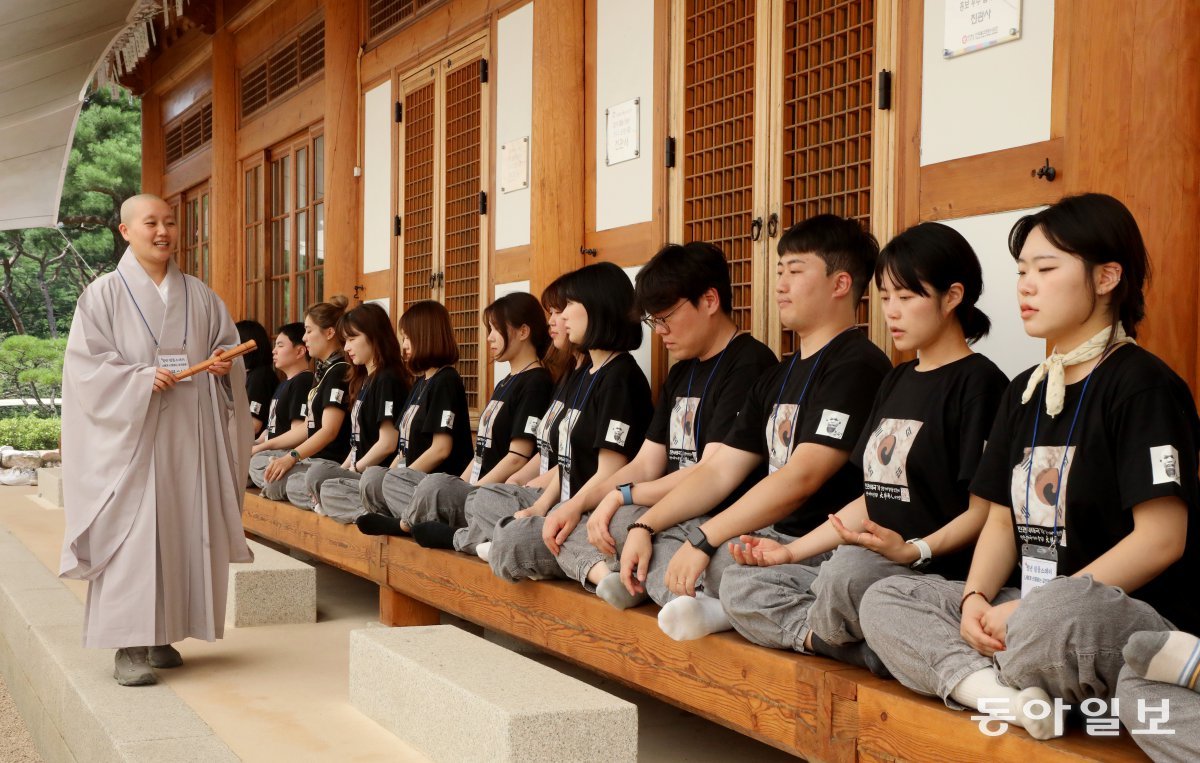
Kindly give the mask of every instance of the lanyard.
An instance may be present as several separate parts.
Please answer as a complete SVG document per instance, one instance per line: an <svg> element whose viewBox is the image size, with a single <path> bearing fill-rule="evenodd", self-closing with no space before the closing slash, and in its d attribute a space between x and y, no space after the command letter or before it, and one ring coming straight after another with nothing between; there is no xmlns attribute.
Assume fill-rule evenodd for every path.
<svg viewBox="0 0 1200 763"><path fill-rule="evenodd" d="M693 418L694 424L694 434L693 441L697 450L693 453L698 456L701 445L700 428L701 430L700 414L708 389L720 366L723 356L731 343L739 335L736 331L717 357L716 362L705 383ZM687 390L687 400L691 400L691 394L696 368L701 363L697 362L691 369Z"/></svg>
<svg viewBox="0 0 1200 763"><path fill-rule="evenodd" d="M569 447L570 439L575 426L582 415L582 407L586 402L594 385L601 374L602 370L618 353L614 352L596 369L595 373L591 374L591 378L581 402L579 398L579 394L582 387L582 377L577 387L571 404L564 414L568 420L566 434L567 452L570 452ZM570 410L578 410L579 414L572 422L570 419ZM560 450L562 445L560 437Z"/></svg>
<svg viewBox="0 0 1200 763"><path fill-rule="evenodd" d="M493 394L492 399L498 401L503 401L504 395L508 388L512 383L516 376L522 373L535 364L539 362L537 359L529 363L519 371L513 374L510 374L498 384L496 389Z"/></svg>
<svg viewBox="0 0 1200 763"><path fill-rule="evenodd" d="M800 414L799 408L803 401L810 383L818 367L825 350L832 343L831 339L817 354L796 404L797 408L797 419L793 424L789 432L787 447L787 457L790 457L795 431L799 422ZM779 404L791 373L796 362L800 355L798 350L793 356L779 390L773 409L771 419L771 430L774 432L779 409Z"/></svg>
<svg viewBox="0 0 1200 763"><path fill-rule="evenodd" d="M161 346L149 324L127 281L118 268L117 273L123 282L132 301L135 307L154 343L157 350ZM185 321L183 341L183 346L186 350L187 342L189 319L189 292L186 278L183 278L185 305Z"/></svg>
<svg viewBox="0 0 1200 763"><path fill-rule="evenodd" d="M1054 522L1051 540L1051 548L1056 547L1059 533L1059 508L1062 480L1073 435L1091 377L1095 370L1108 354L1107 350L1084 380L1084 384L1069 428L1057 477L1054 507ZM1045 404L1045 395L1046 383L1041 384L1041 392L1036 412L1030 449L1029 466L1027 473L1024 514L1025 526L1029 527L1029 505L1030 491L1037 437L1040 420L1040 413Z"/></svg>
<svg viewBox="0 0 1200 763"><path fill-rule="evenodd" d="M336 353L324 362L325 366L322 370L321 363L318 363L317 373L314 376L314 382L307 396L308 409L311 415L312 411L313 403L316 399L326 376L339 365L346 365L340 353Z"/></svg>

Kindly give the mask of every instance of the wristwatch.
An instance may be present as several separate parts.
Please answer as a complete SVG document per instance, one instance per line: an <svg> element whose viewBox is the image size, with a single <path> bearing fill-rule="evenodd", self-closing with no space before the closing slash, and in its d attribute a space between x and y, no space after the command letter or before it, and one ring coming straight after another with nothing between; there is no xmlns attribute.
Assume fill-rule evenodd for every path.
<svg viewBox="0 0 1200 763"><path fill-rule="evenodd" d="M921 538L915 538L906 541L906 543L915 546L919 552L919 558L910 564L910 568L914 570L919 570L929 565L932 560L932 555L931 550L927 542Z"/></svg>
<svg viewBox="0 0 1200 763"><path fill-rule="evenodd" d="M687 534L687 541L694 547L703 552L708 556L711 557L719 550L711 544L701 528L697 526Z"/></svg>
<svg viewBox="0 0 1200 763"><path fill-rule="evenodd" d="M625 506L633 505L632 491L633 487L633 483L626 483L618 486L617 489L621 495Z"/></svg>
<svg viewBox="0 0 1200 763"><path fill-rule="evenodd" d="M288 452L288 455L294 458L298 462L302 460L302 459L299 453L296 449L293 449Z"/></svg>

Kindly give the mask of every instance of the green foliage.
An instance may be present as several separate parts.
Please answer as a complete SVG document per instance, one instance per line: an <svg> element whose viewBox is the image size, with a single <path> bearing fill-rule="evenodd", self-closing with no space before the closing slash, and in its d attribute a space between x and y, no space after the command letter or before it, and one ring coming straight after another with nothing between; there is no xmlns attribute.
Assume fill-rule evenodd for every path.
<svg viewBox="0 0 1200 763"><path fill-rule="evenodd" d="M43 339L26 335L13 335L0 342L0 395L6 398L26 398L34 401L29 407L34 408L43 414L53 414L57 409L52 401L61 395L61 383L66 339Z"/></svg>
<svg viewBox="0 0 1200 763"><path fill-rule="evenodd" d="M0 445L8 445L18 450L50 450L59 448L61 428L61 418L44 418L32 416L0 418Z"/></svg>

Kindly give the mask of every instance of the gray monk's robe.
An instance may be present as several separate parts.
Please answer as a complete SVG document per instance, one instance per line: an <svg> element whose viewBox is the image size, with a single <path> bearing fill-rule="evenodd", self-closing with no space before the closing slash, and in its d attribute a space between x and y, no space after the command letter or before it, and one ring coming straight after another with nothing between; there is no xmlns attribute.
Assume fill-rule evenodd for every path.
<svg viewBox="0 0 1200 763"><path fill-rule="evenodd" d="M62 450L66 527L60 576L90 581L85 617L85 647L110 648L167 644L191 637L213 640L223 634L229 563L253 560L241 528L241 512L252 434L245 394L244 365L239 358L225 379L203 372L165 392L153 392L156 338L165 354L186 352L188 366L204 361L216 349L238 345L238 332L223 303L208 287L171 264L167 276L167 301L129 250L115 271L98 279L80 296L67 345L63 383Z"/></svg>

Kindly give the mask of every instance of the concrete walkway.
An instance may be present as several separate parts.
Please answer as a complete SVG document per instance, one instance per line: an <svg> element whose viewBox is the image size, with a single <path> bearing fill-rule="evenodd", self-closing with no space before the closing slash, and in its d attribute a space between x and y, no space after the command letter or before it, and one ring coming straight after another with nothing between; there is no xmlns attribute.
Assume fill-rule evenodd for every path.
<svg viewBox="0 0 1200 763"><path fill-rule="evenodd" d="M354 576L318 563L318 623L229 629L224 640L212 643L190 640L178 645L186 664L180 669L159 672L162 681L244 761L425 761L424 756L354 709L348 702L349 631L377 622L377 586ZM645 761L719 761L745 759L765 762L795 760L781 752L584 670L544 656L545 663L639 705L639 758ZM63 511L48 508L31 495L35 488L0 487L0 531L8 530L49 569L56 570L63 528ZM86 586L76 581L63 582L82 601Z"/></svg>
<svg viewBox="0 0 1200 763"><path fill-rule="evenodd" d="M12 697L0 676L0 752L0 759L7 763L39 763L43 760L35 748L27 726L17 709Z"/></svg>

